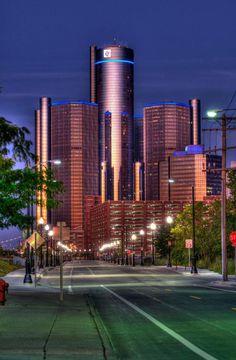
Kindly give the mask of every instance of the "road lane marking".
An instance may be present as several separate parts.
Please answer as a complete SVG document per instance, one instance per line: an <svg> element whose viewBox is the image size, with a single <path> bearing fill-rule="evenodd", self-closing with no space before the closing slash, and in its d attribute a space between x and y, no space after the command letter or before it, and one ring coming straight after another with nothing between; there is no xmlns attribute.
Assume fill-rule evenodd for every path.
<svg viewBox="0 0 236 360"><path fill-rule="evenodd" d="M72 294L73 293L72 284L72 280L73 266L73 261L72 263L72 267L70 271L70 285L68 287L68 292Z"/></svg>
<svg viewBox="0 0 236 360"><path fill-rule="evenodd" d="M194 299L201 300L201 298L196 296L189 296Z"/></svg>
<svg viewBox="0 0 236 360"><path fill-rule="evenodd" d="M217 290L219 291L232 293L236 294L236 291L234 290L223 289L218 287L210 286L199 285L195 285L196 287L205 288L213 290Z"/></svg>
<svg viewBox="0 0 236 360"><path fill-rule="evenodd" d="M174 331L172 330L161 322L157 320L149 314L144 311L140 308L124 298L102 284L101 287L119 299L124 303L133 309L137 312L142 315L151 322L165 332L181 343L190 350L198 355L202 358L206 360L216 360L218 359L214 357L204 351Z"/></svg>
<svg viewBox="0 0 236 360"><path fill-rule="evenodd" d="M95 276L95 274L88 266L87 268L92 275Z"/></svg>

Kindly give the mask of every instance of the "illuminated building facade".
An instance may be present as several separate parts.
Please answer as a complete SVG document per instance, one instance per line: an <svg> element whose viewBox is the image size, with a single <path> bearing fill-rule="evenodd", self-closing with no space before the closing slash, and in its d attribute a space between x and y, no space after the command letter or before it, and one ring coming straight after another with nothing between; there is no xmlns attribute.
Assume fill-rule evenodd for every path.
<svg viewBox="0 0 236 360"><path fill-rule="evenodd" d="M104 192L104 188L108 197L115 200L124 199L132 199L133 195L133 130L133 75L134 57L133 50L125 46L119 45L110 45L104 48L96 48L96 46L91 46L90 57L91 66L90 69L90 83L91 87L90 96L91 101L97 103L99 108L99 163L104 167L104 162L107 162L106 157L106 145L109 140L111 145L110 152L110 165L106 163L107 169L110 169L112 176L108 173L109 179L106 180L105 173L101 174L100 183L100 187ZM110 115L110 138L106 139L106 121L108 112ZM102 184L101 181L106 181L106 184ZM111 187L110 191L107 187Z"/></svg>
<svg viewBox="0 0 236 360"><path fill-rule="evenodd" d="M106 201L105 203L95 206L91 209L90 220L90 225L91 243L93 247L93 251L97 254L99 249L103 244L116 241L120 242L120 248L122 241L126 250L131 250L140 255L142 243L144 249L145 255L151 255L152 237L152 232L149 225L153 222L157 225L157 230L161 224L166 223L166 216L175 216L183 210L183 202L176 202L146 201L132 201ZM132 234L136 234L136 241L131 240ZM145 231L142 239L140 233L141 229Z"/></svg>
<svg viewBox="0 0 236 360"><path fill-rule="evenodd" d="M159 162L167 159L174 151L183 150L190 142L190 122L191 116L190 109L190 105L176 102L158 102L160 103L151 104L144 106L144 155L145 177L145 199L150 200L157 200L160 198L159 179L160 174Z"/></svg>
<svg viewBox="0 0 236 360"><path fill-rule="evenodd" d="M56 179L62 181L65 189L64 193L60 194L59 198L62 202L62 206L51 211L52 215L52 222L55 226L58 221L64 221L69 226L74 237L79 247L83 247L84 237L84 197L87 195L98 195L98 179L99 175L98 160L98 109L97 104L74 101L66 101L62 102L56 102L52 103L51 112L51 125L52 129L51 138L51 155L52 159L60 159L62 163L59 167L55 168L55 175Z"/></svg>
<svg viewBox="0 0 236 360"><path fill-rule="evenodd" d="M36 110L35 115L35 153L37 157L37 161L36 163L39 168L50 166L49 162L48 162L51 158L51 152L50 154L51 149L50 145L51 129L51 99L47 97L41 97L40 100L40 109ZM45 224L50 221L50 215L46 207L46 194L43 192L36 194L38 200L43 204L36 206L36 220L37 224L41 216L44 220Z"/></svg>
<svg viewBox="0 0 236 360"><path fill-rule="evenodd" d="M221 156L203 154L203 149L201 152L201 146L197 145L198 146L191 146L187 147L186 151L177 152L166 161L160 162L160 200L165 201L191 201L192 197L192 185L195 189L195 201L202 201L209 196L217 196L221 194L221 172L212 170L221 168ZM170 183L170 179L174 181ZM211 169L210 172L206 170Z"/></svg>

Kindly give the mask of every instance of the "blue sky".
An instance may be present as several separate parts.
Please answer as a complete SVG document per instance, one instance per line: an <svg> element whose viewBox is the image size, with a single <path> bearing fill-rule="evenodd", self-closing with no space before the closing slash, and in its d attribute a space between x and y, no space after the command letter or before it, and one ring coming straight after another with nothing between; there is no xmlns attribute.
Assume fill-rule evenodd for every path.
<svg viewBox="0 0 236 360"><path fill-rule="evenodd" d="M0 84L3 88L0 97L0 105L1 115L18 124L26 126L34 133L34 110L38 105L39 96L50 96L54 99L70 99L89 100L89 45L94 44L102 46L113 41L114 37L119 41L133 48L135 52L135 114L141 114L143 104L163 100L188 101L192 96L202 99L202 109L225 107L236 89L236 67L235 22L236 0L200 0L196 1L186 0L148 0L140 2L132 0L102 0L98 1L60 0L12 0L6 1L0 0L0 19L1 25L0 46L1 50L0 63Z"/></svg>

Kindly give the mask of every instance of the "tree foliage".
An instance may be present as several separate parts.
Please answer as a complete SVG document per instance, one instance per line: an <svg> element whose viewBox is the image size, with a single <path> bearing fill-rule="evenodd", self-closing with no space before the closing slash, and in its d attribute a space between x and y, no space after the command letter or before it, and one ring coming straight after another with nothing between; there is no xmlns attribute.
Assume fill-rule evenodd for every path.
<svg viewBox="0 0 236 360"><path fill-rule="evenodd" d="M35 156L31 151L31 141L26 138L29 132L25 127L20 128L13 124L3 118L0 118L0 229L7 228L11 226L16 226L22 229L32 224L34 218L25 212L26 208L34 204L40 204L39 200L36 197L36 191L39 192L43 190L46 194L46 204L41 201L41 206L47 206L49 209L57 207L59 203L56 199L56 195L63 190L62 183L55 180L52 169L44 167L40 169L37 167L30 167L30 163L35 160ZM25 166L22 170L15 167L16 161L24 161Z"/></svg>

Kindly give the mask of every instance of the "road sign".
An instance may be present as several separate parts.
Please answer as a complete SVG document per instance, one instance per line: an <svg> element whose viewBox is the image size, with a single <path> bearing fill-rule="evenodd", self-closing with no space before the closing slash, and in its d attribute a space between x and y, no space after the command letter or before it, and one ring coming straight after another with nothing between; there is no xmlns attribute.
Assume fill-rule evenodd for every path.
<svg viewBox="0 0 236 360"><path fill-rule="evenodd" d="M191 249L193 247L192 240L193 239L186 239L185 242L185 248Z"/></svg>

